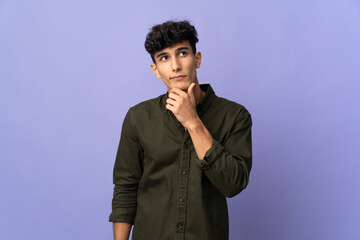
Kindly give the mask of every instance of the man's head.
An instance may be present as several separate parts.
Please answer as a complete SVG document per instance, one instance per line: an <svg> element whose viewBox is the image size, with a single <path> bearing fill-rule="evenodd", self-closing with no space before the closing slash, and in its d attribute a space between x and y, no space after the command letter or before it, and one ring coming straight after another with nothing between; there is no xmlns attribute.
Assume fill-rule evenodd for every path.
<svg viewBox="0 0 360 240"><path fill-rule="evenodd" d="M168 21L158 25L153 26L151 30L147 35L145 43L145 47L146 51L150 54L152 59L155 64L156 62L154 57L154 53L165 48L170 47L175 44L187 40L192 48L193 55L196 53L196 44L198 41L196 28L187 21L182 21L176 22L172 21Z"/></svg>
<svg viewBox="0 0 360 240"><path fill-rule="evenodd" d="M199 85L196 73L196 69L200 67L201 59L201 53L196 51L196 42L198 42L197 33L194 27L186 21L176 22L169 21L162 24L154 26L147 36L146 38L145 47L150 54L153 60L153 64L150 65L157 78L161 78L169 90L176 87L186 91L192 82L196 84L195 89L199 89Z"/></svg>

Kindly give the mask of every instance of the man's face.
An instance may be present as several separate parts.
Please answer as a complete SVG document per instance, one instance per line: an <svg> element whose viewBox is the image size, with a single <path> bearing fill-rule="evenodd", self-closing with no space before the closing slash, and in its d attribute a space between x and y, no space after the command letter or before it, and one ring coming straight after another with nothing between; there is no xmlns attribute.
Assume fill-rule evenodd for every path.
<svg viewBox="0 0 360 240"><path fill-rule="evenodd" d="M196 73L196 68L200 68L201 58L201 53L199 52L193 54L191 45L190 45L189 41L183 41L161 50L154 53L155 64L151 64L151 68L158 79L161 78L169 90L175 87L179 88L185 91L187 90L191 83L196 82L194 83L198 84Z"/></svg>

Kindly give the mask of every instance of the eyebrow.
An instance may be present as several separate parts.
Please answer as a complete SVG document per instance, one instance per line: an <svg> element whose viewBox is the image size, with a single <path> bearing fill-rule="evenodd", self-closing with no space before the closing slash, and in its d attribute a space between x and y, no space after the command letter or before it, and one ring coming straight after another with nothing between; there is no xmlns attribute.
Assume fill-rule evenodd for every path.
<svg viewBox="0 0 360 240"><path fill-rule="evenodd" d="M158 59L158 58L168 54L167 52L163 52L159 54L155 57Z"/></svg>

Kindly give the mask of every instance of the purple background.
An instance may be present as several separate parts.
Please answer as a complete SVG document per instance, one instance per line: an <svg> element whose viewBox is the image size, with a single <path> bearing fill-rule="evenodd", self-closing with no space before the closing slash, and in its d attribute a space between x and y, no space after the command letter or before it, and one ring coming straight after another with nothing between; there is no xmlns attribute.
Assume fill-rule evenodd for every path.
<svg viewBox="0 0 360 240"><path fill-rule="evenodd" d="M311 0L287 1L283 0L209 1L94 1L76 0L48 1L42 0L20 1L1 0L0 6L0 239L20 240L25 239L112 239L112 225L107 222L111 207L112 189L112 171L123 119L129 107L139 102L165 93L166 89L161 80L156 79L150 69L151 60L143 46L146 34L151 26L169 19L188 19L197 27L200 39L198 50L202 52L203 60L198 75L201 83L211 83L217 95L236 101L246 106L253 116L253 167L249 187L235 198L229 199L230 219L230 239L290 239L294 240L313 239L360 239L360 181L359 172L360 126L359 96L360 84L360 4L358 0Z"/></svg>

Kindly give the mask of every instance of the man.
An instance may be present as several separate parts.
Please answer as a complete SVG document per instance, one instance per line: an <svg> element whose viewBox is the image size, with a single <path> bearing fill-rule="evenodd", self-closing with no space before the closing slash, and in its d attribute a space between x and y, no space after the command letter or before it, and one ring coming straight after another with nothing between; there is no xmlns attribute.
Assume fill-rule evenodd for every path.
<svg viewBox="0 0 360 240"><path fill-rule="evenodd" d="M196 72L201 62L201 52L196 52L197 34L195 28L186 21L174 22L170 21L153 27L146 37L145 47L154 62L150 65L157 78L161 78L167 88L167 93L153 99L141 103L129 109L124 121L118 150L114 167L114 192L111 215L109 220L113 222L115 240L128 239L131 227L133 225L133 240L168 240L178 239L195 240L219 240L228 239L228 214L226 198L235 196L247 186L252 162L251 137L251 117L248 111L241 105L216 96L209 84L199 85Z"/></svg>

